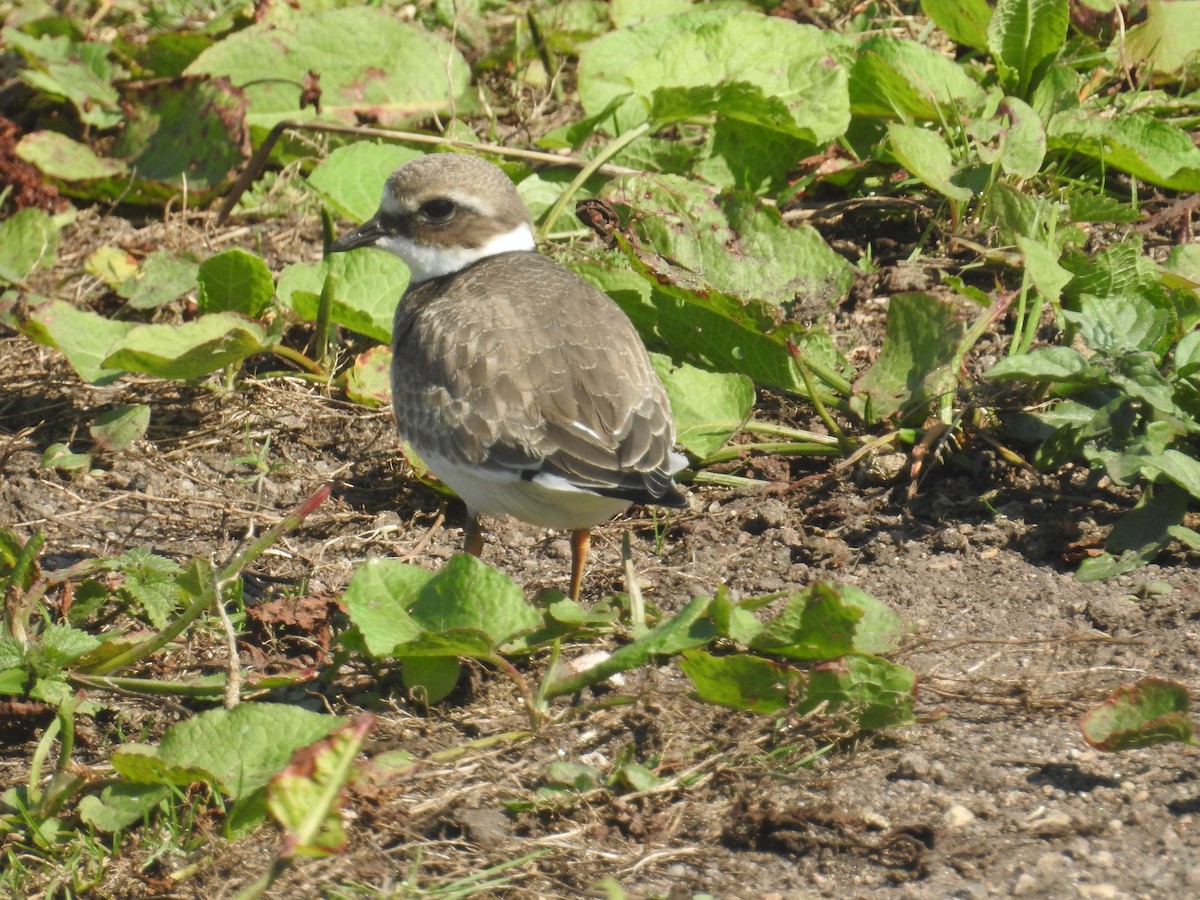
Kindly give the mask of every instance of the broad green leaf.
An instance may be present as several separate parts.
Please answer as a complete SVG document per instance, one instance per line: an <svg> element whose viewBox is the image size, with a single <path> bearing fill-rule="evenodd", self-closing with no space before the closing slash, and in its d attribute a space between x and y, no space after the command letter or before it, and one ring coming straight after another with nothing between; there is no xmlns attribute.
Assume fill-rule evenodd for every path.
<svg viewBox="0 0 1200 900"><path fill-rule="evenodd" d="M857 652L869 654L885 653L897 649L904 630L903 620L898 614L871 595L855 587L843 585L836 588L840 601L845 605L858 609L862 614L854 631L853 646Z"/></svg>
<svg viewBox="0 0 1200 900"><path fill-rule="evenodd" d="M939 122L951 120L977 107L983 99L983 90L955 62L916 42L883 36L875 36L864 41L859 47L849 79L849 91L852 111L858 116L873 116L898 119L905 122L915 120Z"/></svg>
<svg viewBox="0 0 1200 900"><path fill-rule="evenodd" d="M1200 64L1200 0L1147 0L1145 8L1146 20L1128 29L1123 48L1124 57L1132 64L1146 63L1149 70L1156 74L1178 76L1195 71Z"/></svg>
<svg viewBox="0 0 1200 900"><path fill-rule="evenodd" d="M475 629L488 634L497 645L523 632L536 628L541 622L541 615L524 600L521 589L505 575L467 554L455 554L436 575L421 587L409 611L414 621L426 630L435 632L458 628Z"/></svg>
<svg viewBox="0 0 1200 900"><path fill-rule="evenodd" d="M1025 271L1036 287L1039 293L1047 302L1055 304L1059 302L1063 288L1072 280L1073 275L1059 264L1057 254L1042 243L1023 236L1017 236L1016 242L1024 257Z"/></svg>
<svg viewBox="0 0 1200 900"><path fill-rule="evenodd" d="M855 650L855 633L864 613L860 607L843 602L838 589L828 584L816 583L806 590L792 594L787 600L784 609L774 616L754 638L750 645L752 649L793 658L814 660L840 657Z"/></svg>
<svg viewBox="0 0 1200 900"><path fill-rule="evenodd" d="M459 51L421 27L400 21L396 16L380 8L358 6L315 13L305 10L276 7L270 20L256 24L228 36L201 53L185 72L191 75L227 76L231 82L241 87L249 104L248 123L266 128L284 119L313 119L319 114L311 107L300 110L300 87L309 71L321 73L321 117L354 124L362 114L387 127L423 119L463 99L470 80L470 71Z"/></svg>
<svg viewBox="0 0 1200 900"><path fill-rule="evenodd" d="M72 452L68 444L60 443L52 443L43 452L40 463L41 468L51 468L66 471L76 471L90 469L92 462L90 454L81 454Z"/></svg>
<svg viewBox="0 0 1200 900"><path fill-rule="evenodd" d="M315 321L320 294L326 277L331 275L337 279L335 296L330 313L333 322L384 343L390 343L392 321L397 304L408 283L408 269L398 257L383 251L363 251L333 254L317 264L299 263L288 266L280 273L277 292L281 302L295 310L304 320Z"/></svg>
<svg viewBox="0 0 1200 900"><path fill-rule="evenodd" d="M30 65L20 70L19 77L35 89L70 101L85 124L102 129L111 128L121 122L120 97L112 82L126 75L125 71L109 61L110 46L106 43L78 41L59 35L44 34L37 38L13 28L3 28L0 32L5 44L25 57Z"/></svg>
<svg viewBox="0 0 1200 900"><path fill-rule="evenodd" d="M140 608L154 627L161 629L166 627L179 606L187 600L187 593L178 580L184 569L174 561L154 554L144 548L135 548L118 557L104 561L104 569L123 573L125 577L117 591L128 602Z"/></svg>
<svg viewBox="0 0 1200 900"><path fill-rule="evenodd" d="M251 318L257 318L266 310L275 291L273 277L265 262L257 256L241 249L234 248L207 259L199 265L198 276L199 293L197 303L200 313L237 312Z"/></svg>
<svg viewBox="0 0 1200 900"><path fill-rule="evenodd" d="M580 100L588 116L599 114L615 100L628 96L614 112L612 123L618 134L649 120L654 92L661 88L691 88L743 82L766 98L775 98L789 113L788 131L821 145L843 134L850 120L845 71L835 58L847 46L842 39L812 27L756 13L698 9L609 33L585 46L580 55L578 82Z"/></svg>
<svg viewBox="0 0 1200 900"><path fill-rule="evenodd" d="M237 364L250 356L268 351L270 347L267 329L234 313L216 313L179 325L155 324L136 326L120 339L102 362L103 367L140 372L164 378L183 381L199 378L228 366Z"/></svg>
<svg viewBox="0 0 1200 900"><path fill-rule="evenodd" d="M1180 339L1174 350L1174 362L1176 374L1180 377L1194 377L1200 370L1200 331L1191 331Z"/></svg>
<svg viewBox="0 0 1200 900"><path fill-rule="evenodd" d="M184 78L165 84L152 84L138 91L127 100L128 114L111 154L128 161L136 176L132 199L152 200L166 185L172 194L181 189L206 197L229 180L250 155L245 98L227 79ZM151 193L145 198L138 196L139 184ZM119 188L127 190L129 185L119 184Z"/></svg>
<svg viewBox="0 0 1200 900"><path fill-rule="evenodd" d="M1006 97L1002 103L1000 111L1007 119L1008 123L1001 136L999 160L1002 169L1007 173L1023 179L1033 179L1041 170L1047 148L1046 132L1042 120L1030 106L1016 97Z"/></svg>
<svg viewBox="0 0 1200 900"><path fill-rule="evenodd" d="M992 13L986 0L921 0L921 6L926 15L954 41L977 50L981 50L987 48L987 29Z"/></svg>
<svg viewBox="0 0 1200 900"><path fill-rule="evenodd" d="M1061 263L1076 275L1063 291L1065 300L1077 302L1084 295L1103 297L1114 295L1146 295L1157 291L1160 277L1157 265L1145 254L1140 237L1135 237L1112 244L1090 258L1080 254L1067 254Z"/></svg>
<svg viewBox="0 0 1200 900"><path fill-rule="evenodd" d="M128 301L129 306L135 309L151 309L173 301L197 287L200 260L186 250L178 254L170 251L155 251L145 258L140 271L117 287L117 293Z"/></svg>
<svg viewBox="0 0 1200 900"><path fill-rule="evenodd" d="M343 825L340 806L344 788L349 784L360 749L375 720L371 714L362 714L321 741L296 753L289 765L269 782L266 797L267 809L285 833L280 857L287 858L295 856L324 857L340 851L347 840Z"/></svg>
<svg viewBox="0 0 1200 900"><path fill-rule="evenodd" d="M1126 111L1111 118L1076 109L1056 113L1046 125L1050 148L1093 158L1107 166L1115 167L1152 184L1178 191L1200 191L1200 152L1186 131L1147 113Z"/></svg>
<svg viewBox="0 0 1200 900"><path fill-rule="evenodd" d="M1067 196L1070 220L1074 222L1101 222L1128 223L1141 221L1142 214L1135 204L1125 200L1120 200L1103 193L1087 190L1081 187L1071 191Z"/></svg>
<svg viewBox="0 0 1200 900"><path fill-rule="evenodd" d="M1000 360L985 373L983 377L1002 380L1026 380L1044 382L1061 382L1070 381L1089 371L1089 364L1077 351L1069 347L1039 348L1022 355L1007 357Z"/></svg>
<svg viewBox="0 0 1200 900"><path fill-rule="evenodd" d="M103 833L115 833L141 821L170 796L170 788L162 784L139 784L117 783L105 787L98 795L86 795L79 800L79 811L82 821Z"/></svg>
<svg viewBox="0 0 1200 900"><path fill-rule="evenodd" d="M1002 83L1009 92L1024 99L1064 46L1069 22L1068 0L997 0L987 31L988 46L1000 72Z"/></svg>
<svg viewBox="0 0 1200 900"><path fill-rule="evenodd" d="M898 163L912 175L932 189L957 202L968 202L972 196L970 189L952 183L952 178L956 172L950 148L939 134L924 128L896 123L888 126L888 137L892 152Z"/></svg>
<svg viewBox="0 0 1200 900"><path fill-rule="evenodd" d="M138 784L150 784L184 786L200 783L214 783L216 778L206 769L198 766L172 766L158 756L156 747L142 744L124 744L114 751L110 759L113 769L126 781Z"/></svg>
<svg viewBox="0 0 1200 900"><path fill-rule="evenodd" d="M789 708L802 693L804 681L802 673L789 665L749 655L741 654L719 657L697 650L684 650L679 666L691 681L699 698L708 703L768 715Z"/></svg>
<svg viewBox="0 0 1200 900"><path fill-rule="evenodd" d="M89 427L89 433L95 443L96 449L103 452L115 452L125 449L144 436L150 421L150 407L145 404L134 404L117 407L97 417Z"/></svg>
<svg viewBox="0 0 1200 900"><path fill-rule="evenodd" d="M1139 351L1156 351L1170 337L1174 322L1169 303L1154 303L1151 298L1145 296L1114 294L1105 296L1084 295L1079 299L1079 311L1063 310L1063 316L1076 325L1090 347L1113 355Z"/></svg>
<svg viewBox="0 0 1200 900"><path fill-rule="evenodd" d="M634 26L650 20L688 11L692 8L691 0L609 0L609 15L614 25L619 28Z"/></svg>
<svg viewBox="0 0 1200 900"><path fill-rule="evenodd" d="M52 666L59 668L68 666L101 644L101 638L68 625L51 623L43 629L40 640L41 651L46 661Z"/></svg>
<svg viewBox="0 0 1200 900"><path fill-rule="evenodd" d="M819 666L809 673L808 691L797 710L802 713L822 711L846 722L861 730L874 730L912 723L917 677L908 669L872 656L852 654Z"/></svg>
<svg viewBox="0 0 1200 900"><path fill-rule="evenodd" d="M1147 475L1155 480L1168 479L1190 494L1193 500L1200 500L1200 461L1176 449L1167 449L1147 466Z"/></svg>
<svg viewBox="0 0 1200 900"><path fill-rule="evenodd" d="M876 360L857 381L855 389L869 398L871 419L880 421L898 413L903 421L924 419L930 407L945 393L954 389L956 375L952 367L962 335L962 326L948 305L930 294L897 294L889 300L887 327L882 350Z"/></svg>
<svg viewBox="0 0 1200 900"><path fill-rule="evenodd" d="M658 354L652 354L652 362L667 393L676 427L676 439L687 451L700 458L707 456L725 444L744 424L750 416L755 397L752 381L744 375L709 372L687 364L673 364L669 358Z"/></svg>
<svg viewBox="0 0 1200 900"><path fill-rule="evenodd" d="M372 408L389 406L391 397L390 374L392 352L390 347L380 344L356 356L353 365L343 373L340 380L349 401Z"/></svg>
<svg viewBox="0 0 1200 900"><path fill-rule="evenodd" d="M413 656L400 658L402 675L405 686L410 690L412 697L427 704L435 704L446 698L456 687L462 672L462 666L459 662L457 656Z"/></svg>
<svg viewBox="0 0 1200 900"><path fill-rule="evenodd" d="M1168 741L1193 742L1194 727L1189 714L1190 701L1186 687L1179 683L1159 678L1148 677L1131 684L1122 685L1101 704L1084 716L1080 723L1084 738L1095 748L1108 752L1141 748Z"/></svg>
<svg viewBox="0 0 1200 900"><path fill-rule="evenodd" d="M439 631L422 631L415 638L397 646L394 651L395 658L405 662L417 658L431 658L462 657L488 660L496 657L496 646L491 636L482 629L467 627L452 627Z"/></svg>
<svg viewBox="0 0 1200 900"><path fill-rule="evenodd" d="M784 224L779 213L746 193L734 191L720 193L676 176L630 177L610 186L601 194L632 222L640 239L662 257L700 278L707 286L726 293L782 304L797 300L826 307L841 299L853 279L849 265L809 226L793 228Z"/></svg>
<svg viewBox="0 0 1200 900"><path fill-rule="evenodd" d="M19 157L35 165L44 173L50 177L73 181L115 176L126 171L126 165L120 160L98 157L88 145L55 131L37 131L25 134L17 144L16 152Z"/></svg>
<svg viewBox="0 0 1200 900"><path fill-rule="evenodd" d="M49 268L54 264L59 240L59 227L51 216L35 208L28 208L14 213L0 223L0 283L21 283L38 267Z"/></svg>
<svg viewBox="0 0 1200 900"><path fill-rule="evenodd" d="M335 211L356 223L361 223L372 216L379 205L384 182L395 168L422 155L421 152L392 143L358 141L352 144L336 148L309 173L307 181Z"/></svg>
<svg viewBox="0 0 1200 900"><path fill-rule="evenodd" d="M90 311L79 310L62 300L48 300L34 307L28 318L19 324L20 330L34 341L60 350L83 381L94 384L108 384L124 373L120 368L104 362L114 349L136 326L132 323L111 320Z"/></svg>
<svg viewBox="0 0 1200 900"><path fill-rule="evenodd" d="M90 254L84 265L85 271L101 280L109 287L114 289L121 283L135 274L138 268L136 261L128 252L117 247L105 245L98 248Z"/></svg>
<svg viewBox="0 0 1200 900"><path fill-rule="evenodd" d="M421 587L434 576L429 571L391 559L370 557L356 568L342 600L351 621L360 629L369 652L376 657L389 656L397 645L414 639L421 633L421 627L410 618L407 609L415 599Z"/></svg>
<svg viewBox="0 0 1200 900"><path fill-rule="evenodd" d="M342 718L314 713L292 705L256 703L242 703L230 710L219 709L206 711L169 728L164 735L158 750L159 757L170 766L200 767L214 774L225 792L236 800L264 786L270 777L285 766L294 751L321 739L346 721Z"/></svg>

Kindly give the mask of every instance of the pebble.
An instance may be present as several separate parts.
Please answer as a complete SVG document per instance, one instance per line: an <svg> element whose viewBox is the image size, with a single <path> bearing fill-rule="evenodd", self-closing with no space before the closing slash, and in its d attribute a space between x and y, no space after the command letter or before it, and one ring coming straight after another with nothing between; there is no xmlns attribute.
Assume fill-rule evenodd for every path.
<svg viewBox="0 0 1200 900"><path fill-rule="evenodd" d="M953 804L947 809L943 815L943 820L945 825L950 828L956 828L965 826L975 821L976 817L974 813L962 804Z"/></svg>

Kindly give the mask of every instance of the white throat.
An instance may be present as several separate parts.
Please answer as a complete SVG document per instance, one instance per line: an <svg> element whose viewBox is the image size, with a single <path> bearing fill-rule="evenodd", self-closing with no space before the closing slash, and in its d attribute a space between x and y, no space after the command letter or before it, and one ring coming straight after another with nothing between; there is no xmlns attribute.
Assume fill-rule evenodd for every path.
<svg viewBox="0 0 1200 900"><path fill-rule="evenodd" d="M409 239L396 235L380 237L374 245L400 257L410 269L410 283L415 284L458 271L480 259L506 252L535 250L535 243L531 228L527 223L522 223L510 231L495 236L478 248L434 246L418 244Z"/></svg>

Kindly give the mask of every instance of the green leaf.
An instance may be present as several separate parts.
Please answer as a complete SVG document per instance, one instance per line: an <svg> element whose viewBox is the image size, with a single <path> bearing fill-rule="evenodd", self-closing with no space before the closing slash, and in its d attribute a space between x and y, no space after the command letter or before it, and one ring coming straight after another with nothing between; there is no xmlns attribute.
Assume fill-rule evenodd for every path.
<svg viewBox="0 0 1200 900"><path fill-rule="evenodd" d="M897 650L904 631L903 619L898 614L871 595L852 586L843 585L835 588L843 605L858 609L862 614L855 628L853 640L854 651L867 654L879 654Z"/></svg>
<svg viewBox="0 0 1200 900"><path fill-rule="evenodd" d="M184 569L174 561L154 554L143 548L135 548L118 557L104 561L104 569L124 573L125 579L117 590L125 600L141 608L153 626L160 630L166 628L176 610L186 600L186 592L178 580Z"/></svg>
<svg viewBox="0 0 1200 900"><path fill-rule="evenodd" d="M141 325L131 329L102 361L104 367L134 371L180 381L192 380L238 363L250 356L269 351L270 345L266 329L234 313L217 313L175 326L163 324Z"/></svg>
<svg viewBox="0 0 1200 900"><path fill-rule="evenodd" d="M270 777L285 766L294 751L324 737L346 721L342 718L313 713L295 706L257 703L242 703L231 710L217 709L203 712L168 729L162 739L158 752L159 757L170 766L198 767L212 773L218 779L223 791L235 799L243 797L264 786Z"/></svg>
<svg viewBox="0 0 1200 900"><path fill-rule="evenodd" d="M974 109L983 101L983 90L955 62L916 42L876 35L860 44L850 76L849 91L852 111L855 115L894 118L906 122L912 120L942 122Z"/></svg>
<svg viewBox="0 0 1200 900"><path fill-rule="evenodd" d="M145 434L150 421L150 407L145 404L135 404L116 407L98 417L89 427L89 432L99 452L115 452L128 448L133 442L141 439Z"/></svg>
<svg viewBox="0 0 1200 900"><path fill-rule="evenodd" d="M1170 337L1174 322L1169 302L1156 303L1146 296L1126 295L1099 296L1085 295L1079 301L1079 311L1064 310L1062 315L1077 326L1084 339L1092 348L1113 355L1142 351L1149 351L1158 354Z"/></svg>
<svg viewBox="0 0 1200 900"><path fill-rule="evenodd" d="M1017 244L1023 255L1025 270L1040 294L1048 303L1057 304L1060 300L1063 288L1072 280L1073 274L1059 265L1058 254L1040 242L1019 235L1016 239Z"/></svg>
<svg viewBox="0 0 1200 900"><path fill-rule="evenodd" d="M1148 70L1156 74L1178 76L1194 71L1200 63L1200 3L1195 0L1148 0L1145 7L1146 20L1128 29L1123 50L1126 59L1133 64L1145 63Z"/></svg>
<svg viewBox="0 0 1200 900"><path fill-rule="evenodd" d="M35 89L66 100L72 104L84 124L103 129L114 127L121 122L120 97L112 82L127 74L108 60L111 47L107 43L74 41L60 35L45 34L37 38L6 26L0 33L6 45L26 58L30 66L19 71L19 77Z"/></svg>
<svg viewBox="0 0 1200 900"><path fill-rule="evenodd" d="M139 272L117 286L117 292L133 309L152 309L173 301L197 287L200 260L186 250L177 254L171 251L155 251L145 259Z"/></svg>
<svg viewBox="0 0 1200 900"><path fill-rule="evenodd" d="M327 738L296 753L287 767L270 781L266 796L267 810L284 831L284 838L280 853L282 859L296 856L323 857L339 852L346 842L340 806L343 790L349 783L361 747L374 722L374 715L362 714Z"/></svg>
<svg viewBox="0 0 1200 900"><path fill-rule="evenodd" d="M1089 363L1074 349L1067 347L1049 347L1036 349L1025 354L1000 359L983 377L1001 380L1026 380L1044 382L1067 382L1075 380L1089 371Z"/></svg>
<svg viewBox="0 0 1200 900"><path fill-rule="evenodd" d="M87 454L78 454L71 451L69 445L62 443L53 443L46 448L41 458L40 464L41 468L52 468L67 471L76 471L89 469L92 463L91 456Z"/></svg>
<svg viewBox="0 0 1200 900"><path fill-rule="evenodd" d="M1095 748L1108 752L1142 748L1169 741L1192 743L1194 726L1188 713L1189 699L1185 685L1159 678L1148 677L1131 684L1122 685L1101 704L1085 715L1080 723L1084 738Z"/></svg>
<svg viewBox="0 0 1200 900"><path fill-rule="evenodd" d="M358 141L352 144L334 149L308 176L307 181L335 211L358 224L371 217L379 205L382 186L387 176L399 166L420 156L421 152L392 143Z"/></svg>
<svg viewBox="0 0 1200 900"><path fill-rule="evenodd" d="M1009 92L1021 98L1025 98L1060 52L1065 43L1069 19L1068 0L997 0L987 31L988 46L1000 72L1002 83Z"/></svg>
<svg viewBox="0 0 1200 900"><path fill-rule="evenodd" d="M336 278L336 293L330 312L331 321L381 342L390 344L392 320L396 306L408 283L409 274L406 265L397 257L384 251L364 252L334 254L317 264L299 263L288 266L280 273L277 293L282 303L289 306L305 320L315 321L321 291L327 275Z"/></svg>
<svg viewBox="0 0 1200 900"><path fill-rule="evenodd" d="M864 614L861 608L843 602L837 587L818 582L804 591L792 594L781 611L771 619L755 637L750 645L752 649L793 658L814 660L838 657L854 651L856 630Z"/></svg>
<svg viewBox="0 0 1200 900"><path fill-rule="evenodd" d="M110 288L115 289L119 284L135 274L138 268L135 260L128 252L117 247L105 245L98 248L90 254L84 265L85 271L101 280Z"/></svg>
<svg viewBox="0 0 1200 900"><path fill-rule="evenodd" d="M1065 300L1076 303L1086 294L1102 297L1125 294L1138 294L1149 295L1158 291L1159 273L1154 261L1145 254L1141 239L1137 236L1112 244L1090 258L1077 254L1069 254L1062 259L1064 266L1074 272L1075 276L1063 292Z"/></svg>
<svg viewBox="0 0 1200 900"><path fill-rule="evenodd" d="M162 193L173 194L182 189L207 197L229 180L250 155L245 96L226 79L184 78L146 85L128 101L124 126L112 148L112 155L125 159L136 174L131 199L151 202ZM128 186L122 183L114 185L121 191L128 190Z"/></svg>
<svg viewBox="0 0 1200 900"><path fill-rule="evenodd" d="M462 667L456 656L416 656L401 658L402 674L404 683L412 693L413 698L430 705L435 704L446 698L456 687L461 676Z"/></svg>
<svg viewBox="0 0 1200 900"><path fill-rule="evenodd" d="M763 623L741 604L736 604L730 599L727 589L722 585L717 591L710 606L710 614L719 635L749 647L765 627Z"/></svg>
<svg viewBox="0 0 1200 900"><path fill-rule="evenodd" d="M397 645L413 640L420 634L421 628L408 614L407 609L415 599L419 591L433 576L429 571L391 559L370 557L355 570L342 601L351 620L360 630L369 652L377 658L390 656Z"/></svg>
<svg viewBox="0 0 1200 900"><path fill-rule="evenodd" d="M676 427L676 439L687 451L700 458L706 457L724 444L741 429L750 416L755 397L752 381L744 375L709 372L687 364L674 364L665 356L653 353L652 362L667 393Z"/></svg>
<svg viewBox="0 0 1200 900"><path fill-rule="evenodd" d="M835 59L849 44L832 34L788 20L754 13L699 9L612 32L587 44L580 53L578 92L586 114L592 117L627 95L613 114L613 127L618 134L649 120L655 91L664 88L688 88L740 83L757 90L757 96L776 99L788 112L787 130L819 146L843 134L850 120L845 70Z"/></svg>
<svg viewBox="0 0 1200 900"><path fill-rule="evenodd" d="M916 178L934 190L952 200L966 203L972 196L970 189L954 184L951 180L956 172L950 148L940 135L928 129L896 123L891 123L887 129L891 150L898 163Z"/></svg>
<svg viewBox="0 0 1200 900"><path fill-rule="evenodd" d="M673 264L699 276L707 286L719 291L780 304L796 301L828 307L843 297L853 279L849 265L827 245L816 230L808 226L793 228L784 224L778 211L745 192L731 191L720 193L676 176L630 177L609 185L602 194L633 225L639 239Z"/></svg>
<svg viewBox="0 0 1200 900"><path fill-rule="evenodd" d="M81 379L92 384L108 384L124 373L120 368L104 363L113 350L137 325L133 323L110 320L90 311L81 311L63 300L47 300L36 305L27 318L19 323L21 332L38 343L55 348L62 352Z"/></svg>
<svg viewBox="0 0 1200 900"><path fill-rule="evenodd" d="M45 174L51 177L71 181L110 177L124 172L127 168L123 162L115 159L98 157L88 145L76 141L59 132L51 131L37 131L24 134L16 146L16 155L35 165Z"/></svg>
<svg viewBox="0 0 1200 900"><path fill-rule="evenodd" d="M874 730L912 723L916 684L916 676L908 669L871 656L852 654L816 667L809 674L808 692L796 711L805 714L821 711L861 730Z"/></svg>
<svg viewBox="0 0 1200 900"><path fill-rule="evenodd" d="M977 50L987 49L987 29L992 13L986 0L921 0L921 6L926 15L954 41Z"/></svg>
<svg viewBox="0 0 1200 900"><path fill-rule="evenodd" d="M40 645L44 658L48 664L56 668L65 668L101 644L101 638L70 626L51 622L43 630L40 640Z"/></svg>
<svg viewBox="0 0 1200 900"><path fill-rule="evenodd" d="M170 765L157 755L158 751L154 746L139 744L124 744L114 751L110 759L113 769L126 781L141 784L173 785L183 787L200 783L216 783L216 779L207 769L196 766L178 766Z"/></svg>
<svg viewBox="0 0 1200 900"><path fill-rule="evenodd" d="M946 392L954 389L956 375L952 366L962 334L962 327L949 306L932 295L922 294L897 294L889 301L887 329L882 350L874 363L861 376L855 386L856 391L866 394L871 404L871 414L877 422L900 412L902 422L923 420L930 406Z"/></svg>
<svg viewBox="0 0 1200 900"><path fill-rule="evenodd" d="M542 623L541 615L525 601L520 587L505 575L467 554L455 554L436 575L421 587L409 611L414 621L426 630L437 632L458 628L474 629L489 635L497 646L522 632L532 630Z"/></svg>
<svg viewBox="0 0 1200 900"><path fill-rule="evenodd" d="M390 403L391 397L390 373L392 358L391 347L384 345L377 345L355 357L354 364L341 375L341 383L350 401L370 408L387 407Z"/></svg>
<svg viewBox="0 0 1200 900"><path fill-rule="evenodd" d="M1047 123L1047 132L1049 148L1090 157L1107 166L1115 167L1152 184L1175 190L1189 192L1200 191L1200 150L1185 131L1148 113L1126 111L1110 118L1075 109L1057 113Z"/></svg>
<svg viewBox="0 0 1200 900"><path fill-rule="evenodd" d="M170 796L170 788L161 784L134 784L118 783L104 787L99 795L86 795L79 800L79 811L82 821L104 833L117 833L141 821Z"/></svg>
<svg viewBox="0 0 1200 900"><path fill-rule="evenodd" d="M716 633L711 621L704 618L713 598L697 597L672 617L662 622L640 638L619 648L606 658L582 672L556 677L553 669L541 691L542 698L547 699L577 692L585 687L601 683L618 673L641 666L655 656L679 654L685 650L703 646L711 642Z"/></svg>
<svg viewBox="0 0 1200 900"><path fill-rule="evenodd" d="M789 665L753 656L741 654L719 657L697 650L685 650L679 662L680 667L692 682L698 697L705 702L736 709L767 715L789 708L802 691L804 682L803 674Z"/></svg>
<svg viewBox="0 0 1200 900"><path fill-rule="evenodd" d="M403 22L381 8L359 6L320 12L285 8L275 9L270 19L236 32L201 53L185 72L190 75L226 76L243 91L249 103L247 122L265 129L284 119L313 119L319 114L311 107L300 110L301 85L310 70L321 73L321 116L355 125L360 114L388 127L427 118L463 98L470 81L470 71L461 53L420 26Z"/></svg>
<svg viewBox="0 0 1200 900"><path fill-rule="evenodd" d="M1023 179L1033 179L1041 170L1047 148L1047 139L1044 125L1036 111L1023 101L1015 97L1006 97L1002 103L1000 111L1007 119L1007 126L1002 132L999 153L999 162L1004 172Z"/></svg>
<svg viewBox="0 0 1200 900"><path fill-rule="evenodd" d="M197 305L201 313L238 312L250 318L257 318L268 308L275 291L273 277L265 262L256 255L235 248L211 257L200 264L198 272L199 291Z"/></svg>
<svg viewBox="0 0 1200 900"><path fill-rule="evenodd" d="M38 268L48 268L54 265L59 239L59 226L51 216L35 208L28 208L14 213L0 223L0 283L21 283Z"/></svg>

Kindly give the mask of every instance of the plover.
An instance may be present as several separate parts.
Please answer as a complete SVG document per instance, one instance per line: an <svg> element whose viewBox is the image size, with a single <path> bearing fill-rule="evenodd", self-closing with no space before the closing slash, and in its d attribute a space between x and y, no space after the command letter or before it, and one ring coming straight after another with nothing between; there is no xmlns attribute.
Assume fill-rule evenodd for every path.
<svg viewBox="0 0 1200 900"><path fill-rule="evenodd" d="M572 532L571 598L578 600L592 528L636 503L682 508L688 503L672 477L686 462L674 449L674 426L667 397L634 326L612 299L536 249L529 213L511 181L497 166L475 157L448 153L423 156L396 169L386 181L377 214L333 243L332 252L372 246L400 256L412 272L394 318L391 379L397 429L435 475L454 490L466 505L465 551L478 557L483 547L478 515L511 516L540 527Z"/></svg>

